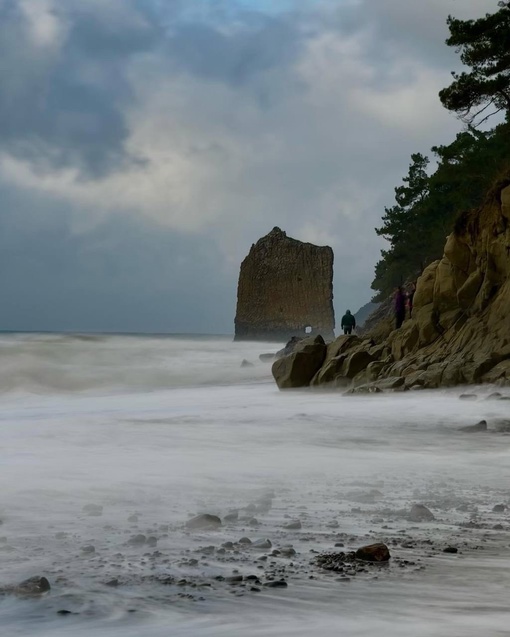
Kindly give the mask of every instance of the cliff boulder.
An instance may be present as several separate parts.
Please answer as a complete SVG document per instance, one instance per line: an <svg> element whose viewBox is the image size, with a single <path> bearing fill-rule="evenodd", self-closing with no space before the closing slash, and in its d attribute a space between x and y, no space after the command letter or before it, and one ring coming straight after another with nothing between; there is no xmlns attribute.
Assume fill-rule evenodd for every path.
<svg viewBox="0 0 510 637"><path fill-rule="evenodd" d="M321 334L326 340L334 339L333 279L333 250L329 247L320 247L287 237L286 233L276 227L270 233L254 244L241 266L238 289L235 323L235 340L288 341L291 337Z"/></svg>

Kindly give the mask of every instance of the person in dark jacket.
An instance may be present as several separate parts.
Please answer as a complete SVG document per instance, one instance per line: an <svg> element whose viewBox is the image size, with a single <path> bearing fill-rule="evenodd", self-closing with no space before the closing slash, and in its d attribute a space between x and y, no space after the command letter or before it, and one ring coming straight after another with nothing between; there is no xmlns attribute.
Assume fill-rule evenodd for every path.
<svg viewBox="0 0 510 637"><path fill-rule="evenodd" d="M350 310L347 310L341 321L341 327L344 331L344 334L351 334L354 327L356 327L356 321L354 316L352 315Z"/></svg>
<svg viewBox="0 0 510 637"><path fill-rule="evenodd" d="M405 319L406 309L406 297L401 286L398 286L396 290L394 297L394 307L395 313L396 329L399 329Z"/></svg>

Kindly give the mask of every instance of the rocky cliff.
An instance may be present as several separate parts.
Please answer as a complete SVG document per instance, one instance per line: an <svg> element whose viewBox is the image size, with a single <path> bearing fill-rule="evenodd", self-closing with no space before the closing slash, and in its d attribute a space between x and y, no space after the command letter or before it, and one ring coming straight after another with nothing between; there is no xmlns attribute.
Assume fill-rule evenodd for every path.
<svg viewBox="0 0 510 637"><path fill-rule="evenodd" d="M382 316L377 326L362 337L340 337L329 345L313 374L299 385L324 385L349 387L351 391L376 391L384 389L402 389L435 387L484 382L510 383L510 178L494 188L481 208L464 214L459 218L454 231L446 240L443 258L429 265L418 279L412 318L407 319L399 330L392 330L393 319L384 314L384 307L380 308ZM273 369L277 381L278 369Z"/></svg>
<svg viewBox="0 0 510 637"><path fill-rule="evenodd" d="M320 247L287 237L286 233L276 227L252 246L248 255L242 262L238 286L237 308L235 320L235 340L269 340L284 341L294 336L303 336L307 333L314 334L321 333L328 341L334 337L333 280L333 250L329 247Z"/></svg>

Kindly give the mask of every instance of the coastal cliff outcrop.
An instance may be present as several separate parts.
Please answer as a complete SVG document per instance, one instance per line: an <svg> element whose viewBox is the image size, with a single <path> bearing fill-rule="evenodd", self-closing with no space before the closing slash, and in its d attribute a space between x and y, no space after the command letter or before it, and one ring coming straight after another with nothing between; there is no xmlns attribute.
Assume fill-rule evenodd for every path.
<svg viewBox="0 0 510 637"><path fill-rule="evenodd" d="M333 251L329 246L321 247L290 238L279 228L275 227L271 232L253 245L241 265L238 287L237 306L235 321L235 340L256 340L285 341L294 336L300 336L321 334L326 341L334 338L333 279Z"/></svg>
<svg viewBox="0 0 510 637"><path fill-rule="evenodd" d="M399 330L393 329L393 316L381 305L379 322L361 336L341 336L328 345L322 364L310 381L311 386L343 387L353 392L435 387L487 382L510 384L510 178L493 189L483 206L460 216L452 233L447 237L443 257L427 266L417 281L412 318L407 319ZM272 371L278 383L277 368Z"/></svg>

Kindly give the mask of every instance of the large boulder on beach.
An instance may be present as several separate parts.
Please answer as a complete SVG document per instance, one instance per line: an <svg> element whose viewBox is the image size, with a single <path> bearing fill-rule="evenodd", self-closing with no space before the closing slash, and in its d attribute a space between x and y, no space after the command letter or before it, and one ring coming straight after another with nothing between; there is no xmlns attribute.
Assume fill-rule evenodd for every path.
<svg viewBox="0 0 510 637"><path fill-rule="evenodd" d="M272 373L280 389L300 388L309 386L312 379L322 365L326 355L326 345L321 335L315 337L311 337L303 340L297 344L292 354L281 358L274 362L272 368Z"/></svg>

